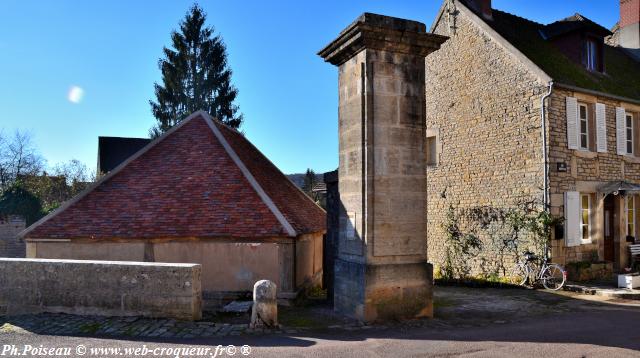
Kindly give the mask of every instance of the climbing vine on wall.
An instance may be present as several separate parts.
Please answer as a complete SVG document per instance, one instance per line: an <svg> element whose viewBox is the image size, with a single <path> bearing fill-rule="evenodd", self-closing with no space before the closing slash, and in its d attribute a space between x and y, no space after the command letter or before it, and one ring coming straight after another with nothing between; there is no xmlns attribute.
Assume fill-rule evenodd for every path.
<svg viewBox="0 0 640 358"><path fill-rule="evenodd" d="M471 269L469 262L469 258L477 256L482 249L482 242L478 237L470 233L464 233L460 230L459 221L459 217L453 206L450 206L447 215L447 219L445 224L446 236L446 261L443 274L446 279L463 278L469 276Z"/></svg>
<svg viewBox="0 0 640 358"><path fill-rule="evenodd" d="M445 260L438 274L445 279L464 279L470 277L472 273L479 273L480 278L487 279L503 277L525 250L530 250L541 256L549 244L553 227L560 223L560 219L552 216L547 211L541 210L542 206L535 200L520 200L507 208L499 208L486 206L458 209L450 204L444 226L446 238L446 255Z"/></svg>

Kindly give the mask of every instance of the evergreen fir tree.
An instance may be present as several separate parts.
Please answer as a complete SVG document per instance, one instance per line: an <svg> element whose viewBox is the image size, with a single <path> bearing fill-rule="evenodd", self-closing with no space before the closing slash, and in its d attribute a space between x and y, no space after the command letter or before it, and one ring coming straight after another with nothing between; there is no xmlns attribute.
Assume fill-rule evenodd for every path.
<svg viewBox="0 0 640 358"><path fill-rule="evenodd" d="M317 200L317 196L313 191L313 190L317 183L317 180L315 172L311 169L307 169L306 174L305 172L303 187L302 185L302 190L310 197L315 201Z"/></svg>
<svg viewBox="0 0 640 358"><path fill-rule="evenodd" d="M157 137L195 111L204 110L217 119L234 128L239 128L244 118L234 103L238 93L237 89L231 84L232 71L228 68L226 47L220 35L215 34L214 28L205 26L206 14L198 5L194 5L180 24L180 29L171 33L172 48L163 48L164 57L159 60L159 67L162 73L162 84L154 83L156 101L150 101L152 112L158 123L149 131L152 138Z"/></svg>

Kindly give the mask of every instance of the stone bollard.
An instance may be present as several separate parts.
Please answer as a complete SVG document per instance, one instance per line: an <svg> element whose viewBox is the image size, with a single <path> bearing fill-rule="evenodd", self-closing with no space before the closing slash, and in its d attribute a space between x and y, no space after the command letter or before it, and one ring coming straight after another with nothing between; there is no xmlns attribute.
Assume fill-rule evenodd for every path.
<svg viewBox="0 0 640 358"><path fill-rule="evenodd" d="M250 327L253 328L263 327L274 328L278 327L277 314L277 287L272 281L266 280L261 280L255 283L253 293L253 303Z"/></svg>

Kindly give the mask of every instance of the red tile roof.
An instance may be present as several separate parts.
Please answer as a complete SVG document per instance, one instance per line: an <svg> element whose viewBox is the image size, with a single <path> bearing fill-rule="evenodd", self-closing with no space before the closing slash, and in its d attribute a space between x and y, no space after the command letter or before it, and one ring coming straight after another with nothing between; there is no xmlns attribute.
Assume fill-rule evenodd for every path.
<svg viewBox="0 0 640 358"><path fill-rule="evenodd" d="M217 125L228 142L274 203L297 232L313 232L324 231L326 220L324 212L285 175L242 135L218 122Z"/></svg>
<svg viewBox="0 0 640 358"><path fill-rule="evenodd" d="M98 182L91 188L27 229L20 235L25 238L43 239L106 238L177 238L194 237L203 238L226 237L258 238L292 236L325 231L325 212L303 193L241 134L217 122L212 121L205 112L197 112L160 138L147 146Z"/></svg>

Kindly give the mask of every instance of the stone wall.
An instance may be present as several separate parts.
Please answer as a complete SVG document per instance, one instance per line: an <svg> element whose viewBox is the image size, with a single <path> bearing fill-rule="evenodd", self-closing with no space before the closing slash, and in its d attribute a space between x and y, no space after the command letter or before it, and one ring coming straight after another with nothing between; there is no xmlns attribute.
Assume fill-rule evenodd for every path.
<svg viewBox="0 0 640 358"><path fill-rule="evenodd" d="M164 317L185 320L197 320L201 318L202 295L200 278L201 274L201 266L197 264L174 264L64 260L22 259L2 258L0 264L0 314L12 315L29 313L52 312L114 316L126 316L139 315L151 317Z"/></svg>
<svg viewBox="0 0 640 358"><path fill-rule="evenodd" d="M424 155L423 84L411 80L424 77L423 57L370 49L366 49L340 67L340 105L339 112L340 148L339 187L341 207L339 246L335 269L335 306L338 311L348 313L366 321L396 317L412 317L431 314L431 269L426 268L426 242L422 239L427 227L424 216L426 205ZM402 272L401 265L406 265L409 271L415 264L423 269L422 281L404 279L399 286L396 274ZM418 306L412 306L406 302L418 302ZM353 280L362 280L357 286ZM366 264L358 269L357 264Z"/></svg>
<svg viewBox="0 0 640 358"><path fill-rule="evenodd" d="M340 197L338 187L338 170L324 173L324 180L327 190L326 200L327 220L327 230L323 244L323 286L327 291L327 298L329 303L333 305L334 291L334 274L335 258L338 254L337 250L339 237Z"/></svg>
<svg viewBox="0 0 640 358"><path fill-rule="evenodd" d="M425 25L418 22L368 13L364 13L319 53L325 60L339 67L339 184L340 204L339 211L338 254L335 258L335 276L334 307L340 312L365 321L393 318L411 318L432 315L432 271L426 260L425 221L426 201L425 182L424 57L437 50L447 38L427 33Z"/></svg>
<svg viewBox="0 0 640 358"><path fill-rule="evenodd" d="M429 261L435 265L434 270L441 269L446 259L446 233L443 227L447 221L447 212L451 205L457 212L478 208L503 210L512 207L519 201L542 200L543 170L541 122L541 99L548 87L529 70L521 59L508 50L461 11L457 13L454 32L450 30L446 12L433 31L451 37L441 48L426 59L426 119L428 135L435 135L437 140L437 164L427 168L428 217L427 240ZM469 261L472 275L491 274L496 268L498 252L491 249L490 238L485 232L475 232L485 244L485 248L478 258ZM469 232L473 228L462 226L461 230Z"/></svg>
<svg viewBox="0 0 640 358"><path fill-rule="evenodd" d="M551 213L557 216L564 216L564 192L571 191L592 194L593 203L591 243L567 248L564 240L553 240L553 257L556 262L565 263L591 260L595 252L600 260L604 260L603 229L603 198L596 194L598 186L615 181L626 181L640 184L640 156L625 156L617 154L616 131L616 107L622 107L633 113L640 113L640 105L629 103L615 99L557 87L553 92L549 102L550 144L549 158L550 162L550 195ZM579 102L591 105L602 102L606 107L607 153L601 153L568 149L567 136L566 97L576 97ZM615 254L618 264L615 270L624 267L628 260L627 243L620 240L624 235L624 215L618 215L618 219L614 224L616 233ZM616 209L618 213L624 206L622 198L616 197ZM559 171L557 167L559 163L566 164L567 171ZM640 227L640 209L636 214L636 227ZM640 127L640 121L636 116L636 128ZM596 139L592 135L591 142Z"/></svg>
<svg viewBox="0 0 640 358"><path fill-rule="evenodd" d="M167 240L162 239L121 241L93 240L28 241L28 258L91 260L159 262L172 263L196 263L202 265L202 287L207 305L216 305L251 293L256 281L266 279L273 281L278 287L278 293L283 298L290 298L303 288L319 284L322 272L322 233L299 235L294 246L294 239L271 239L251 240L226 239L206 240L189 239Z"/></svg>
<svg viewBox="0 0 640 358"><path fill-rule="evenodd" d="M21 258L25 257L25 243L16 236L25 229L25 221L22 217L14 215L9 215L7 216L0 216L0 257Z"/></svg>

